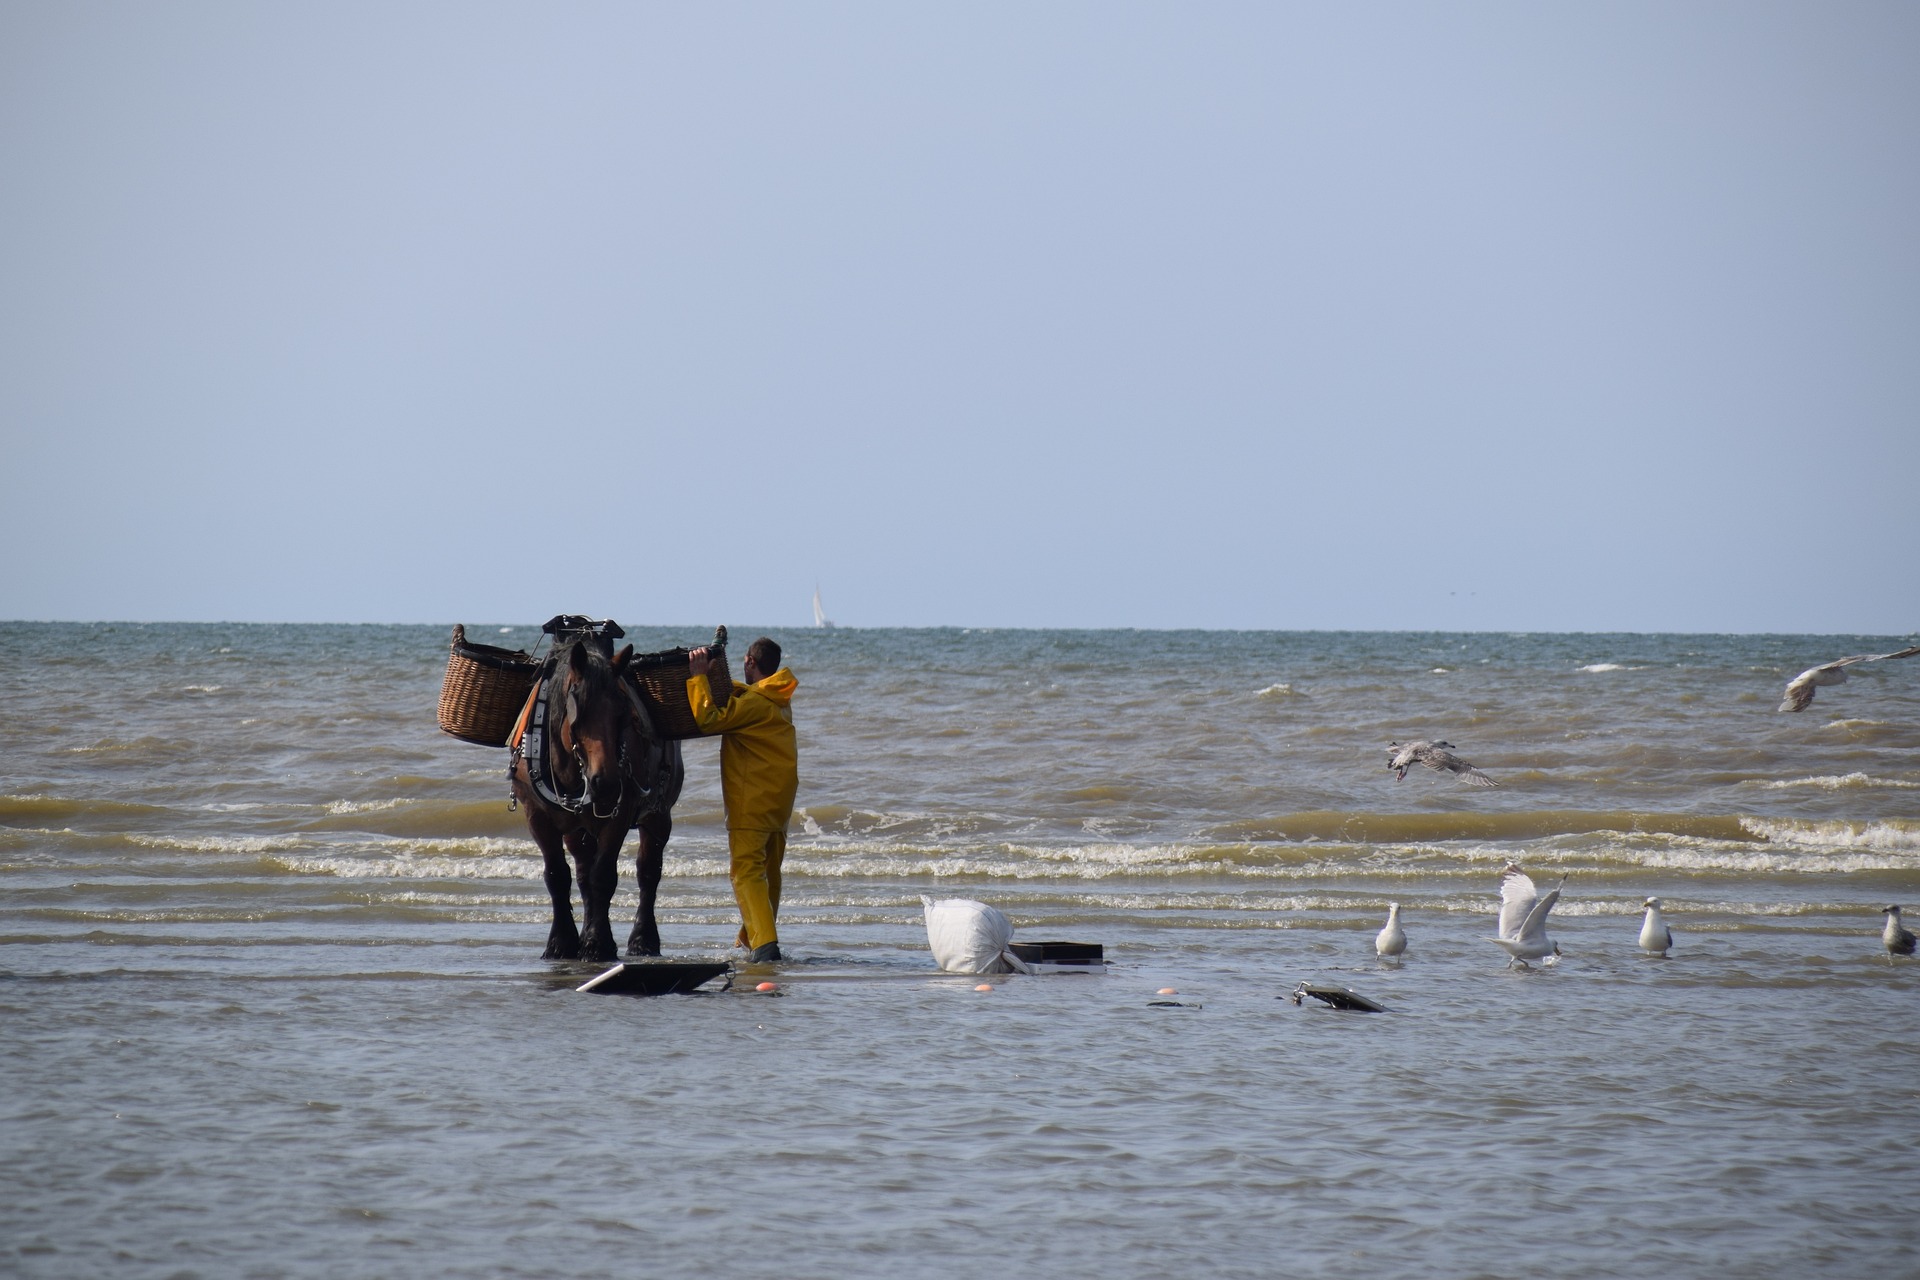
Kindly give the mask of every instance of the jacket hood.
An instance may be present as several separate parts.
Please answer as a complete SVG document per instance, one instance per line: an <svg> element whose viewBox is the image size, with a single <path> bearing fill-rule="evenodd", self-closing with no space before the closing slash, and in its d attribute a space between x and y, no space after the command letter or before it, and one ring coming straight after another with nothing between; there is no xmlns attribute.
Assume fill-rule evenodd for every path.
<svg viewBox="0 0 1920 1280"><path fill-rule="evenodd" d="M789 668L782 668L748 687L783 705L788 704L797 688L798 682Z"/></svg>

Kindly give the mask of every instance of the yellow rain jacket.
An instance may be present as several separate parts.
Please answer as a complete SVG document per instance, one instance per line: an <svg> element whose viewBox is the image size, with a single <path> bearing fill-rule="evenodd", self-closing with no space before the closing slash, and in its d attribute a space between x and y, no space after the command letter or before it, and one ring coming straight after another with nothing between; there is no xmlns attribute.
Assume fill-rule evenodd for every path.
<svg viewBox="0 0 1920 1280"><path fill-rule="evenodd" d="M732 683L732 696L725 709L715 707L708 676L691 676L686 683L690 707L703 733L723 735L720 757L728 830L786 831L797 792L797 745L790 704L798 680L785 667L753 684Z"/></svg>

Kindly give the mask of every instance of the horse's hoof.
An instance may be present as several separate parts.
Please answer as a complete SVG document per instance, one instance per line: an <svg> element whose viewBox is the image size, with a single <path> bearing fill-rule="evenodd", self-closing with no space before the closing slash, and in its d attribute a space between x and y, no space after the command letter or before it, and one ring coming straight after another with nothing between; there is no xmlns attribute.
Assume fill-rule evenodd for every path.
<svg viewBox="0 0 1920 1280"><path fill-rule="evenodd" d="M661 955L661 951L658 945L649 946L643 943L629 941L627 948L628 956L651 957L657 957Z"/></svg>
<svg viewBox="0 0 1920 1280"><path fill-rule="evenodd" d="M542 959L568 961L581 959L580 951L577 946L567 947L550 944L543 953Z"/></svg>

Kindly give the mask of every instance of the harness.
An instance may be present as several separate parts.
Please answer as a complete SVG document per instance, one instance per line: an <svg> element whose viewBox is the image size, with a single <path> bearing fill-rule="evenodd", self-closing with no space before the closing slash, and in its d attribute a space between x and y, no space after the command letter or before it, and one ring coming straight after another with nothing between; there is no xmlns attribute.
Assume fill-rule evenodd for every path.
<svg viewBox="0 0 1920 1280"><path fill-rule="evenodd" d="M518 764L525 762L529 784L544 803L572 814L611 817L617 814L630 785L642 799L632 825L648 811L655 787L641 787L623 735L618 763L621 790L610 814L593 812L583 776L578 795L565 795L554 779L550 755L551 735L548 715L554 681L560 678L556 651L548 654L510 737L509 783ZM560 615L549 621L542 630L561 643L599 643L609 648L612 640L624 637L624 631L612 619L596 621L578 615ZM629 679L618 682L646 738L654 739L651 718ZM510 792L509 810L517 808L517 797ZM658 761L651 775L658 777Z"/></svg>

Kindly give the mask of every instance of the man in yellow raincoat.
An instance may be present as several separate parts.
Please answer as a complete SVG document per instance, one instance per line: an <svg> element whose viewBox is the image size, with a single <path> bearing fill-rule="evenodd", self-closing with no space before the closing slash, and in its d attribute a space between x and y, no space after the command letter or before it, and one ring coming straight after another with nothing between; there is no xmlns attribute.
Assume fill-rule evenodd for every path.
<svg viewBox="0 0 1920 1280"><path fill-rule="evenodd" d="M732 694L725 708L715 706L710 683L711 659L708 648L691 651L687 692L692 713L704 733L722 735L720 761L729 840L732 885L743 923L737 943L751 949L751 960L762 962L781 959L775 926L787 829L797 790L797 746L790 705L797 682L791 671L780 665L781 647L764 636L750 644L743 664L746 683L732 683ZM722 668L716 678L729 678Z"/></svg>

